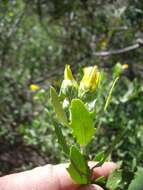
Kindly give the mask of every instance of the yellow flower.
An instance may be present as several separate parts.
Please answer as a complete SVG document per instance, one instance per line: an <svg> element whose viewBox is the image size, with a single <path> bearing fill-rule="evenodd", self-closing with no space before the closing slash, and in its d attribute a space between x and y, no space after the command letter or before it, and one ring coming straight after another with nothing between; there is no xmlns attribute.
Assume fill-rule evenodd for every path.
<svg viewBox="0 0 143 190"><path fill-rule="evenodd" d="M64 76L64 80L75 80L73 77L72 72L70 68L70 65L66 65L65 67Z"/></svg>
<svg viewBox="0 0 143 190"><path fill-rule="evenodd" d="M129 65L128 67L128 64L123 64L122 67L123 70L128 69Z"/></svg>
<svg viewBox="0 0 143 190"><path fill-rule="evenodd" d="M91 66L84 69L84 75L80 83L80 85L79 89L93 91L95 91L99 82L100 74L98 70L97 66Z"/></svg>
<svg viewBox="0 0 143 190"><path fill-rule="evenodd" d="M100 44L101 48L106 48L108 44L108 39L104 37L104 39L103 37L100 41Z"/></svg>
<svg viewBox="0 0 143 190"><path fill-rule="evenodd" d="M36 91L40 89L40 86L35 84L31 84L30 87L31 92L32 91Z"/></svg>

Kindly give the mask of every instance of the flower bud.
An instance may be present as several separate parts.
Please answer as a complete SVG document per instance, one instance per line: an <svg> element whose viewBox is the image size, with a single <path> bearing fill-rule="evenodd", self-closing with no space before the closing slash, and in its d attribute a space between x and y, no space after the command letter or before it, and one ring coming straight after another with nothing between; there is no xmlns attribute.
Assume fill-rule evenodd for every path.
<svg viewBox="0 0 143 190"><path fill-rule="evenodd" d="M128 69L129 65L128 67L128 64L123 64L122 66L122 64L118 62L115 66L114 69L114 77L119 77L124 71L124 70Z"/></svg>
<svg viewBox="0 0 143 190"><path fill-rule="evenodd" d="M123 64L122 67L123 70L125 70L129 68L128 64Z"/></svg>
<svg viewBox="0 0 143 190"><path fill-rule="evenodd" d="M84 69L84 75L80 83L79 90L79 97L83 97L86 94L92 92L90 93L94 93L95 92L99 82L100 74L98 70L97 66L90 66L92 67L88 67Z"/></svg>
<svg viewBox="0 0 143 190"><path fill-rule="evenodd" d="M76 97L77 93L78 85L72 74L72 72L70 68L70 65L66 65L65 68L64 75L64 79L62 83L60 91L60 95L65 95L63 96L69 97L71 98Z"/></svg>

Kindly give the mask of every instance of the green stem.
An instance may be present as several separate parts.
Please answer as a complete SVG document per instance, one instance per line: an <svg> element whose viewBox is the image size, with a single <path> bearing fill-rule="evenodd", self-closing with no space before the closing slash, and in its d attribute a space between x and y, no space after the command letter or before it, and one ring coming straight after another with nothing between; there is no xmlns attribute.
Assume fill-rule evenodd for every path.
<svg viewBox="0 0 143 190"><path fill-rule="evenodd" d="M80 145L80 149L82 154L85 155L86 155L86 147L82 145Z"/></svg>
<svg viewBox="0 0 143 190"><path fill-rule="evenodd" d="M108 106L110 102L113 91L114 88L116 84L119 79L119 77L116 77L112 84L112 85L107 98L106 101L104 108L104 113L106 111Z"/></svg>
<svg viewBox="0 0 143 190"><path fill-rule="evenodd" d="M105 110L106 111L108 106L110 102L113 91L114 88L116 84L119 79L119 77L116 77L112 84L111 88L107 97L103 111L101 113L100 117L101 119L104 115ZM97 134L99 130L102 123L102 121L100 120L97 127L96 132Z"/></svg>

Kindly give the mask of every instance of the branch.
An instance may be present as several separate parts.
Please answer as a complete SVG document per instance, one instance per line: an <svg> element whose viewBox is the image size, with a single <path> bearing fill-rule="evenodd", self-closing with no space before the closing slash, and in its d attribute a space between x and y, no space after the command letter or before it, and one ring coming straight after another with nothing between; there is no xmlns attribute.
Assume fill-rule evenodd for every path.
<svg viewBox="0 0 143 190"><path fill-rule="evenodd" d="M37 0L37 12L39 17L40 23L42 20L42 13L41 0Z"/></svg>
<svg viewBox="0 0 143 190"><path fill-rule="evenodd" d="M125 47L125 48L114 50L109 51L97 52L93 53L94 56L99 56L104 57L114 55L125 53L136 49L142 47L143 47L143 39L137 39L137 43L130 46Z"/></svg>
<svg viewBox="0 0 143 190"><path fill-rule="evenodd" d="M109 51L97 52L92 55L96 56L103 57L114 55L125 53L136 49L142 47L143 47L143 39L137 39L136 42L137 43L130 46L126 47L122 49L115 50ZM53 77L61 75L63 72L63 67L64 67L62 63L60 66L59 64L59 68L61 69L51 71L51 73L47 76L46 74L46 76L41 78L41 79L36 80L35 83L39 83L38 84L42 83L47 80L52 78ZM80 62L83 60L79 60L76 62ZM88 55L86 55L86 59L87 57L88 59ZM76 65L73 65L73 69L75 66ZM81 59L85 59L85 57L83 58Z"/></svg>

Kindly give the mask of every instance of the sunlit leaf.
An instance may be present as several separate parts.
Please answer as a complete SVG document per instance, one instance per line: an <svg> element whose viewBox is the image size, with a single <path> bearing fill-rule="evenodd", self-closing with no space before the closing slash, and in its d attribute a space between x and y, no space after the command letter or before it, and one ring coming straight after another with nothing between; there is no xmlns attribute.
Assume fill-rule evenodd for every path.
<svg viewBox="0 0 143 190"><path fill-rule="evenodd" d="M84 145L88 144L91 140L95 132L94 123L93 124L93 119L90 113L85 106L83 102L79 99L73 99L71 103L70 110L71 126L73 130L73 134L74 134L79 144Z"/></svg>

